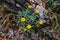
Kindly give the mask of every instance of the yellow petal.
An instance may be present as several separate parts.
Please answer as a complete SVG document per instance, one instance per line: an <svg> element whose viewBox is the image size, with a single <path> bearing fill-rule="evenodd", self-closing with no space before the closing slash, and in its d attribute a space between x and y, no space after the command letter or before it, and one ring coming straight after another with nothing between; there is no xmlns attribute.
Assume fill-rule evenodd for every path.
<svg viewBox="0 0 60 40"><path fill-rule="evenodd" d="M29 29L33 28L32 27L29 23L26 28Z"/></svg>
<svg viewBox="0 0 60 40"><path fill-rule="evenodd" d="M25 29L24 27L24 32L27 31L26 27Z"/></svg>
<svg viewBox="0 0 60 40"><path fill-rule="evenodd" d="M34 8L30 5L28 5L28 7L29 9Z"/></svg>
<svg viewBox="0 0 60 40"><path fill-rule="evenodd" d="M38 11L36 8L35 13L39 13L39 9Z"/></svg>
<svg viewBox="0 0 60 40"><path fill-rule="evenodd" d="M25 22L27 20L24 18L25 17L21 18L21 22Z"/></svg>
<svg viewBox="0 0 60 40"><path fill-rule="evenodd" d="M39 19L39 24L43 24L44 23L42 19L40 21Z"/></svg>

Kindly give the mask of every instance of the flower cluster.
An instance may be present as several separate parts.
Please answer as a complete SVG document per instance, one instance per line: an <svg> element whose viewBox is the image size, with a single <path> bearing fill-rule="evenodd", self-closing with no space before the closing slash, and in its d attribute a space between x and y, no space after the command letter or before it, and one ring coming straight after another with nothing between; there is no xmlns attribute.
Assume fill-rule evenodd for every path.
<svg viewBox="0 0 60 40"><path fill-rule="evenodd" d="M33 11L32 6L30 4L27 10L26 8L26 10L21 12L19 11L18 15L16 16L18 16L17 21L18 25L22 26L23 30L22 31L26 33L31 33L31 31L35 31L36 33L35 29L36 31L38 27L38 29L42 26L39 26L44 24L44 22L41 18L40 20L39 13L39 11L37 10Z"/></svg>

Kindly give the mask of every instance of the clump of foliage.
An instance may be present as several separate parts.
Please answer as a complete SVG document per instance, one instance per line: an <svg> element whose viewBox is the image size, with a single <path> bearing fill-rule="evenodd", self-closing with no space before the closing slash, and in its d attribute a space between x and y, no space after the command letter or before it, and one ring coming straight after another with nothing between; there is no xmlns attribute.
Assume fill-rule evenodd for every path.
<svg viewBox="0 0 60 40"><path fill-rule="evenodd" d="M59 10L60 10L60 6L59 3L52 0L46 0L46 6L49 6L47 8L48 11L47 14L49 14L50 15L50 18L49 18L45 20L46 22L44 23L44 20L42 20L39 15L39 12L38 11L34 11L33 8L31 5L29 1L26 0L21 2L21 1L15 0L14 2L13 0L9 1L9 0L6 1L4 0L2 4L0 4L0 29L5 28L7 29L10 27L13 29L17 27L18 30L20 31L20 33L21 33L27 36L29 36L29 37L35 33L36 34L38 33L38 36L41 37L43 36L43 37L47 37L51 39L52 38L55 37L56 38L57 36L55 37L55 34L51 33L59 29L60 28L60 21L59 20L60 20L59 17L60 17L60 11ZM51 28L50 30L49 29L47 31L46 26L47 28L50 26L51 27L53 25L54 27ZM5 34L2 31L1 34ZM15 5L18 4L18 6ZM49 25L49 24L52 24L52 25ZM13 1L13 3L11 1ZM54 23L55 23L55 24ZM54 24L54 25L53 25ZM53 31L52 30L53 30ZM52 31L52 32L51 32ZM34 39L34 38L33 39Z"/></svg>

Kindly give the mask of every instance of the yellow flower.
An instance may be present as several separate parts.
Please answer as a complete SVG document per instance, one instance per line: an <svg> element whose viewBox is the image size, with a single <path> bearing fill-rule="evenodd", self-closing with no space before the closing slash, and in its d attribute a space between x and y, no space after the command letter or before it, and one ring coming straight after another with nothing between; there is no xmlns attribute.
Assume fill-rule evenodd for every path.
<svg viewBox="0 0 60 40"><path fill-rule="evenodd" d="M29 23L26 28L29 29L33 28L32 27Z"/></svg>
<svg viewBox="0 0 60 40"><path fill-rule="evenodd" d="M23 16L21 19L21 22L25 22L26 20Z"/></svg>
<svg viewBox="0 0 60 40"><path fill-rule="evenodd" d="M24 32L27 31L26 27L25 29L24 27Z"/></svg>
<svg viewBox="0 0 60 40"><path fill-rule="evenodd" d="M33 8L31 5L26 6L30 9Z"/></svg>
<svg viewBox="0 0 60 40"><path fill-rule="evenodd" d="M38 14L39 12L40 11L36 9L35 12L36 13Z"/></svg>
<svg viewBox="0 0 60 40"><path fill-rule="evenodd" d="M39 22L39 24L43 24L44 23L42 19L40 19Z"/></svg>

